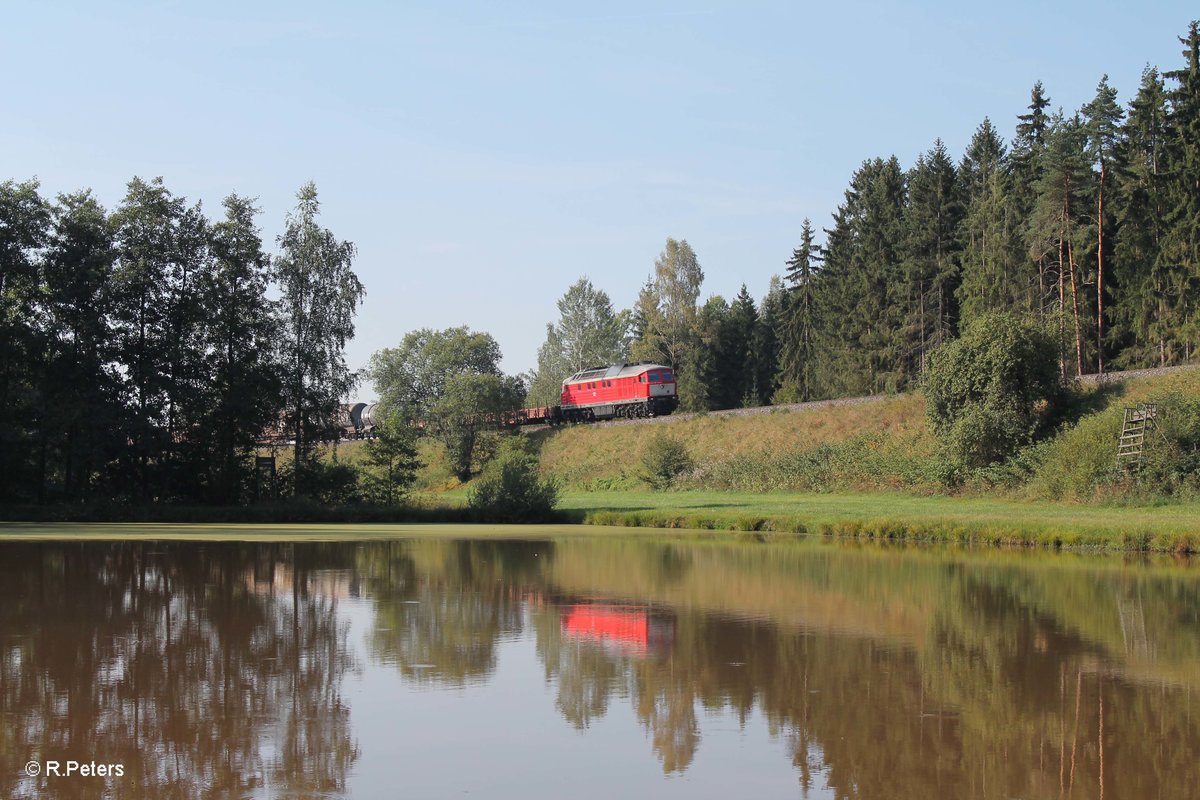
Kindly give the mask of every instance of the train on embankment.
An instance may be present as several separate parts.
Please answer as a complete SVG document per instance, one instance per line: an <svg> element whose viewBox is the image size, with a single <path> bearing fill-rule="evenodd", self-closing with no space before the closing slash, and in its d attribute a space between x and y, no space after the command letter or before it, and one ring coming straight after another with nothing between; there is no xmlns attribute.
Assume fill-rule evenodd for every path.
<svg viewBox="0 0 1200 800"><path fill-rule="evenodd" d="M517 409L485 420L501 427L515 427L525 425L554 425L620 419L647 418L671 414L679 405L677 386L673 370L667 366L649 363L635 363L591 367L575 373L563 381L559 404L555 405ZM358 402L341 407L340 427L342 438L372 438L381 421L379 404Z"/></svg>

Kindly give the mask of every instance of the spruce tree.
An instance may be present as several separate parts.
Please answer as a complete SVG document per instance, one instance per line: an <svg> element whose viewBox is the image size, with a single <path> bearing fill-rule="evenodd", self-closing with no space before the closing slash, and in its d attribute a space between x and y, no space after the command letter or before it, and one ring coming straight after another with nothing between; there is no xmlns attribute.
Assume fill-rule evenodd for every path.
<svg viewBox="0 0 1200 800"><path fill-rule="evenodd" d="M1030 226L1029 221L1034 215L1045 167L1044 160L1050 119L1046 112L1050 104L1042 83L1038 80L1031 91L1031 101L1026 114L1019 115L1011 155L1011 195L1017 219L1023 221L1023 238L1027 257L1031 260L1037 272L1039 291L1038 309L1040 314L1053 304L1054 290L1052 278L1049 274L1051 253L1045 250L1044 243Z"/></svg>
<svg viewBox="0 0 1200 800"><path fill-rule="evenodd" d="M1143 74L1139 90L1131 102L1114 157L1114 214L1117 225L1113 270L1114 278L1121 288L1121 294L1110 308L1112 317L1111 337L1119 351L1117 363L1126 368L1166 365L1169 361L1170 315L1167 304L1166 271L1161 257L1166 213L1165 154L1167 135L1167 106L1164 81L1156 69L1147 67Z"/></svg>
<svg viewBox="0 0 1200 800"><path fill-rule="evenodd" d="M769 405L779 388L778 377L785 302L783 286L778 275L771 275L767 291L759 307L758 316L750 349L754 366L753 389L749 397L753 398L753 405ZM743 404L747 402L744 395Z"/></svg>
<svg viewBox="0 0 1200 800"><path fill-rule="evenodd" d="M959 168L959 178L965 209L959 231L961 280L957 295L961 315L960 326L985 313L1016 308L1029 312L1040 311L1038 280L1032 261L1025 258L1016 206L1012 196L1008 154L1003 141L990 121L985 118L972 138Z"/></svg>
<svg viewBox="0 0 1200 800"><path fill-rule="evenodd" d="M957 173L940 138L931 150L920 157L908 176L908 201L905 209L903 254L905 279L908 289L907 312L902 331L903 346L902 355L907 373L917 375L923 372L927 352L953 336L958 315L955 303L955 293L960 282L959 249L959 226L964 216Z"/></svg>
<svg viewBox="0 0 1200 800"><path fill-rule="evenodd" d="M762 405L758 388L758 369L755 339L759 318L758 308L744 283L731 306L725 325L724 343L721 352L725 367L727 388L724 400L728 407L747 407Z"/></svg>
<svg viewBox="0 0 1200 800"><path fill-rule="evenodd" d="M1168 92L1169 109L1166 154L1169 178L1166 184L1167 227L1161 255L1169 272L1167 291L1176 325L1181 360L1189 361L1200 344L1200 175L1200 22L1192 21L1186 38L1181 38L1185 62L1182 68L1164 74L1176 84Z"/></svg>
<svg viewBox="0 0 1200 800"><path fill-rule="evenodd" d="M814 397L816 388L815 373L817 313L816 299L818 266L821 260L820 250L815 243L815 233L809 218L804 218L802 226L800 243L786 263L785 286L781 312L781 335L779 368L776 379L782 393L779 400L785 402L807 401Z"/></svg>

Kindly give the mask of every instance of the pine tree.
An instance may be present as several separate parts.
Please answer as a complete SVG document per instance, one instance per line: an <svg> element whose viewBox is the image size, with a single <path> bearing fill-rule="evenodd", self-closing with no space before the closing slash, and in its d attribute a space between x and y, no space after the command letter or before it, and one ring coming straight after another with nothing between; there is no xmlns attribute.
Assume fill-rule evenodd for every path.
<svg viewBox="0 0 1200 800"><path fill-rule="evenodd" d="M1060 338L1065 343L1067 320L1071 320L1073 329L1075 374L1083 374L1085 357L1084 318L1088 304L1080 300L1083 289L1079 275L1077 253L1079 242L1093 240L1080 216L1091 204L1087 193L1091 182L1090 167L1087 162L1085 130L1078 116L1068 119L1057 113L1052 120L1046 143L1043 174L1038 185L1037 203L1030 221L1029 240L1035 253L1056 256L1057 294ZM1067 372L1065 353L1060 362L1064 376Z"/></svg>
<svg viewBox="0 0 1200 800"><path fill-rule="evenodd" d="M1104 75L1099 84L1094 99L1083 108L1089 156L1098 170L1096 186L1096 286L1097 308L1097 372L1102 374L1105 369L1105 262L1106 258L1105 239L1105 223L1110 212L1105 209L1106 191L1109 180L1109 166L1118 143L1123 112L1116 101L1117 91L1108 84L1108 76Z"/></svg>

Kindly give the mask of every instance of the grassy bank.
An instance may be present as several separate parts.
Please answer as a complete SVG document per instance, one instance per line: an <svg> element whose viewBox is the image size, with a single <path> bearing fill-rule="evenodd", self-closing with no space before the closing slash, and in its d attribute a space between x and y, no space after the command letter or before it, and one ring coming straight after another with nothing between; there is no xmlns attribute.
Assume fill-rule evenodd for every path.
<svg viewBox="0 0 1200 800"><path fill-rule="evenodd" d="M1168 552L1183 554L1200 552L1200 502L1138 507L1094 507L998 498L932 496L926 497L895 493L849 494L820 494L681 491L677 492L566 492L560 507L580 522L597 525L739 531L767 534L806 534L877 539L1123 551Z"/></svg>
<svg viewBox="0 0 1200 800"><path fill-rule="evenodd" d="M554 525L469 525L464 489L420 498L422 502L405 508L375 509L360 506L313 508L297 505L223 509L162 506L111 508L40 509L33 513L5 515L12 521L0 523L0 537L199 538L234 539L293 538L297 540L496 535L521 538L534 536L641 531L645 533L717 531L758 539L832 537L1063 549L1200 554L1200 503L1165 504L1156 506L1097 507L1001 498L926 496L896 493L760 493L725 491L651 491L565 492Z"/></svg>
<svg viewBox="0 0 1200 800"><path fill-rule="evenodd" d="M1200 476L1171 468L1162 438L1150 436L1144 480L1117 471L1115 457L1124 408L1150 401L1182 410L1177 419L1162 418L1159 425L1196 424L1181 417L1196 414L1193 398L1200 398L1200 369L1193 368L1077 389L1051 437L1020 451L1006 463L970 471L949 465L927 423L924 398L919 392L845 406L826 405L747 416L703 415L651 425L580 426L534 434L540 443L542 469L572 491L641 490L642 459L655 433L664 432L684 443L696 466L675 483L680 489L764 492L853 492L901 491L921 495L953 494L960 497L991 497L1095 503L1149 504L1168 497L1178 500L1198 499Z"/></svg>

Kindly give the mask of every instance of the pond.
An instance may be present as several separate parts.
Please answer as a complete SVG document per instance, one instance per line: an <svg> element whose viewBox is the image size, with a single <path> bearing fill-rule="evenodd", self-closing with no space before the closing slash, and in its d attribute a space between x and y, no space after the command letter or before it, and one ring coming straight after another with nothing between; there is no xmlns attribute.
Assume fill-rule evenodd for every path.
<svg viewBox="0 0 1200 800"><path fill-rule="evenodd" d="M422 538L358 541L0 541L0 796L11 798L778 797L844 798L1186 797L1200 782L1200 573L1192 562L826 543L579 536L519 540Z"/></svg>

